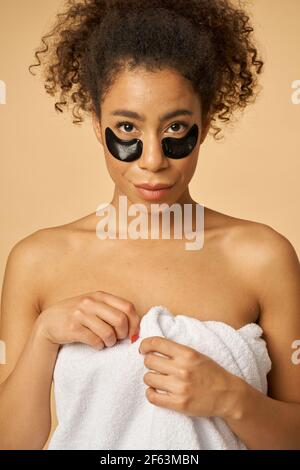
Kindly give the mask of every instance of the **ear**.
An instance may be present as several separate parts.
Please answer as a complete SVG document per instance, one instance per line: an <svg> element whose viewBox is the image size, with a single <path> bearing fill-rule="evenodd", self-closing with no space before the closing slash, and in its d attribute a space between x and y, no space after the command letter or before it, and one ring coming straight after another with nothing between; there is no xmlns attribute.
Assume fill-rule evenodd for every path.
<svg viewBox="0 0 300 470"><path fill-rule="evenodd" d="M103 145L101 130L101 126L99 122L99 120L94 110L92 110L92 122L95 133L98 141Z"/></svg>

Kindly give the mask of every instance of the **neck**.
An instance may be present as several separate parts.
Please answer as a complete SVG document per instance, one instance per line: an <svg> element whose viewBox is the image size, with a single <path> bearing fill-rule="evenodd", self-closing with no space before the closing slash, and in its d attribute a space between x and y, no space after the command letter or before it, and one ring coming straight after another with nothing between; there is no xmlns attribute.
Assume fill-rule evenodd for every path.
<svg viewBox="0 0 300 470"><path fill-rule="evenodd" d="M162 206L162 202L150 203L149 201L133 202L115 185L114 194L110 204L114 209L116 224L116 235L118 239L121 230L129 238L128 229L134 218L139 220L139 224L136 229L141 232L149 239L153 233L153 221L155 220L159 232L155 231L159 239L163 238L162 227L162 221L163 213L167 209L172 208L174 203L176 212L171 211L169 217L164 217L169 227L164 229L170 232L170 238L173 238L175 223L175 213L176 215L176 229L181 233L183 239L187 229L183 226L187 216L189 221L190 230L195 230L196 226L196 209L197 203L192 199L188 187L184 192L176 201L171 202L164 208L159 208L159 214L156 205ZM137 207L135 211L133 206L138 203L143 205ZM189 209L188 216L184 213ZM143 221L143 225L141 227L141 217ZM130 214L130 207L132 212Z"/></svg>

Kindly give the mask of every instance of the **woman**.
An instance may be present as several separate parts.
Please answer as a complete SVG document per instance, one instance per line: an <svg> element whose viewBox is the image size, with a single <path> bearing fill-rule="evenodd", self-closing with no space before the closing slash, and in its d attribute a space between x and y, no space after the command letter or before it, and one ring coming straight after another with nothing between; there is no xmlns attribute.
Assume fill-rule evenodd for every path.
<svg viewBox="0 0 300 470"><path fill-rule="evenodd" d="M80 109L91 115L96 136L103 148L108 171L116 186L110 205L120 219L120 198L125 196L129 207L138 203L150 221L152 203L178 204L183 212L189 204L193 209L190 228L198 227L197 209L203 207L204 243L199 250L185 250L188 232L181 240L174 236L176 219L172 219L170 239L145 237L141 239L118 237L125 226L119 225L112 238L99 237L99 214L94 213L66 225L38 230L15 245L8 257L2 296L1 339L7 344L7 364L1 369L0 408L0 448L5 449L43 449L51 428L50 391L56 366L58 383L57 397L66 400L60 408L63 431L68 434L67 448L92 448L92 431L88 420L81 434L70 425L93 414L98 389L92 380L97 378L94 360L100 361L104 370L115 353L129 348L126 338L138 339L139 329L142 339L138 344L146 367L152 371L141 377L147 387L142 406L146 403L161 411L174 410L176 418L221 419L224 433L229 430L249 449L300 449L300 373L292 356L295 340L300 338L299 260L291 243L282 235L267 225L233 217L200 205L190 195L189 184L195 172L200 148L210 129L218 136L217 118L226 123L234 111L245 107L255 95L258 75L263 66L251 37L252 29L247 14L226 0L199 0L119 1L90 0L70 2L51 32L43 38L46 48L35 54L41 65L39 54L47 54L46 89L52 96L61 88L58 111L72 99L75 122L81 122ZM167 332L153 336L148 320L160 312L164 321L182 319L192 335L194 325L227 327L235 341L244 327L250 325L262 329L272 367L268 375L268 393L258 389L213 358L191 345L170 338ZM123 384L118 366L120 355L109 364L107 379L100 382L112 399L112 380L115 376L120 390ZM113 415L114 407L127 412L125 395L123 401L114 401L101 410ZM70 395L61 395L66 374L70 377ZM88 402L82 401L84 385L87 393L96 391ZM87 385L84 374L91 360L93 367ZM137 360L130 356L131 363L121 371L127 373ZM101 436L97 448L106 448ZM126 448L124 442L115 448ZM76 401L67 409L75 395ZM163 191L158 185L168 186ZM72 382L74 372L77 382Z"/></svg>

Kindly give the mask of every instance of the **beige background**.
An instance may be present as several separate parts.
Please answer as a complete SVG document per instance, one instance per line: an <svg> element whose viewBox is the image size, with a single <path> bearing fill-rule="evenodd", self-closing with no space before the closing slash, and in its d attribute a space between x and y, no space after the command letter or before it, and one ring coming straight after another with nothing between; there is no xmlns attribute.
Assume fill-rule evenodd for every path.
<svg viewBox="0 0 300 470"><path fill-rule="evenodd" d="M1 284L8 253L15 243L37 229L66 223L95 211L100 202L109 202L113 193L113 184L107 172L101 150L94 134L90 120L80 127L72 124L71 114L57 114L54 109L54 99L45 93L39 73L34 77L26 69L34 61L34 49L40 45L40 37L46 33L56 12L64 2L60 0L0 0L0 78L7 86L6 104L0 106L0 187L1 221L0 278ZM300 0L253 0L247 2L256 30L257 42L266 64L261 81L263 88L257 102L249 107L231 129L224 127L225 139L222 143L217 143L209 136L202 148L197 171L190 186L192 197L209 207L236 217L262 222L269 225L287 237L300 255L299 195L300 145L299 133L300 105L292 104L292 83L300 78Z"/></svg>

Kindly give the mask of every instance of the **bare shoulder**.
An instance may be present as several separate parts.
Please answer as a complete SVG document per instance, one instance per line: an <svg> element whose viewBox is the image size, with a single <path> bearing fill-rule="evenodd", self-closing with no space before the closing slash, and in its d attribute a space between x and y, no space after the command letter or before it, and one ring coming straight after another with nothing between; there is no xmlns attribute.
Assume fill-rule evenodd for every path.
<svg viewBox="0 0 300 470"><path fill-rule="evenodd" d="M51 238L50 233L48 229L40 229L24 237L14 244L9 253L7 259L5 275L5 282L11 271L16 271L20 277L23 272L25 276L27 270L34 270L41 266L45 260L49 247L49 241Z"/></svg>
<svg viewBox="0 0 300 470"><path fill-rule="evenodd" d="M238 257L241 263L246 260L248 267L252 264L256 264L256 266L267 267L274 263L286 262L289 260L294 262L298 260L296 252L294 247L288 238L274 228L264 223L236 217L209 209L209 213L214 231L219 235L220 242L233 260Z"/></svg>
<svg viewBox="0 0 300 470"><path fill-rule="evenodd" d="M82 238L86 235L91 232L91 215L79 219L65 224L49 227L42 228L25 237L16 243L10 253L10 255L21 257L25 260L42 263L62 254L74 249L79 246Z"/></svg>
<svg viewBox="0 0 300 470"><path fill-rule="evenodd" d="M263 274L271 274L274 269L279 269L283 274L293 263L295 267L299 262L296 251L290 240L283 234L272 227L266 224L250 221L244 221L238 224L232 232L231 245L231 249L235 248L237 255L242 257L246 261L249 268L252 266L258 270Z"/></svg>
<svg viewBox="0 0 300 470"><path fill-rule="evenodd" d="M0 338L7 346L7 355L10 359L5 368L1 369L0 383L7 377L12 370L40 313L44 293L48 286L48 280L56 276L58 267L68 253L72 254L79 243L82 228L76 222L54 227L42 228L26 236L13 245L7 257L1 293Z"/></svg>
<svg viewBox="0 0 300 470"><path fill-rule="evenodd" d="M268 375L268 395L273 398L289 402L299 402L300 374L291 359L295 340L300 337L300 262L296 251L292 243L286 236L267 224L239 219L225 217L223 224L226 234L223 238L227 253L231 263L230 267L235 270L237 276L246 280L247 288L252 290L260 308L258 323L262 329L272 367Z"/></svg>
<svg viewBox="0 0 300 470"><path fill-rule="evenodd" d="M21 290L25 295L35 299L37 306L40 292L40 287L44 282L46 277L52 276L63 257L73 253L81 247L83 239L88 232L87 228L80 221L76 221L62 225L51 227L41 228L19 240L11 249L8 255L6 265L2 289L3 295L6 298L11 290L19 286Z"/></svg>
<svg viewBox="0 0 300 470"><path fill-rule="evenodd" d="M43 273L50 265L55 251L60 251L60 249L54 248L53 240L56 239L56 247L62 247L61 237L57 237L55 231L47 229L40 229L26 236L15 243L8 254L5 269L1 293L1 308L2 320L6 319L7 315L11 316L11 313L18 302L30 305L31 317L36 316L39 310L39 298L40 286L43 281Z"/></svg>
<svg viewBox="0 0 300 470"><path fill-rule="evenodd" d="M41 268L47 262L57 253L61 252L67 245L67 241L63 234L63 230L51 228L44 228L36 231L19 240L12 248L9 253L7 261L7 269L16 263L19 269L36 269L37 267Z"/></svg>
<svg viewBox="0 0 300 470"><path fill-rule="evenodd" d="M298 291L299 287L300 263L295 248L289 239L273 227L263 223L235 217L212 210L209 214L215 236L231 270L234 270L239 278L244 278L249 288L253 290L254 295L261 299L265 296L267 289L270 293L274 286L279 284L279 280L285 282L289 281L296 286L298 281Z"/></svg>
<svg viewBox="0 0 300 470"><path fill-rule="evenodd" d="M255 262L262 266L267 266L275 261L279 262L287 258L295 258L296 253L292 244L286 236L267 224L244 220L237 224L232 232L231 242L236 245L237 250L239 248L246 254L248 253Z"/></svg>

